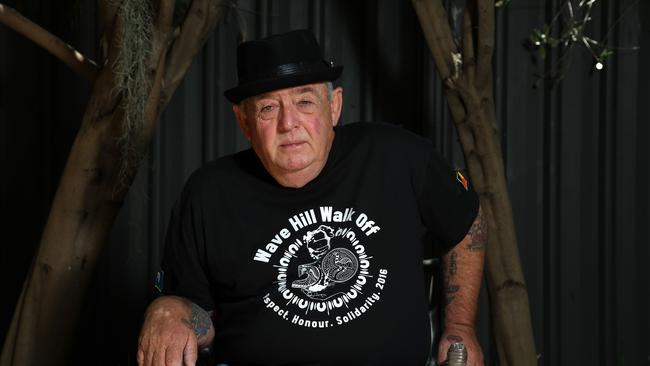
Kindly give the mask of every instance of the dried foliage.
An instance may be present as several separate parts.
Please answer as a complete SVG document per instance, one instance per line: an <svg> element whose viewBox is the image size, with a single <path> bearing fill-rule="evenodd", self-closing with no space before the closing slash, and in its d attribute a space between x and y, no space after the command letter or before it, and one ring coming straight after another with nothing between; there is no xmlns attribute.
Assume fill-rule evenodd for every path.
<svg viewBox="0 0 650 366"><path fill-rule="evenodd" d="M115 93L122 93L121 106L124 112L123 132L118 141L122 154L122 161L119 174L119 181L123 186L128 185L128 175L135 171L146 152L145 141L143 134L144 128L145 110L151 87L151 81L147 74L148 61L151 55L153 26L152 21L152 10L148 1L136 0L124 0L119 7L118 16L122 19L121 28L118 32L121 43L116 61L112 67L116 78Z"/></svg>

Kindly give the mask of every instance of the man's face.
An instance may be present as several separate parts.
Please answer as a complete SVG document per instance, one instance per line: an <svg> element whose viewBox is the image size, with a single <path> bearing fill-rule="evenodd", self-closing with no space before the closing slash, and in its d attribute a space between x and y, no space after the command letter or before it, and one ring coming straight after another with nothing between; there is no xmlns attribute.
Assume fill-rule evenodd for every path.
<svg viewBox="0 0 650 366"><path fill-rule="evenodd" d="M341 112L342 92L340 88L334 89L330 101L325 83L305 85L274 91L245 99L242 107L235 105L233 109L242 131L251 143L254 150L267 170L281 185L291 187L301 187L316 177L325 165L334 137L333 127L337 124Z"/></svg>

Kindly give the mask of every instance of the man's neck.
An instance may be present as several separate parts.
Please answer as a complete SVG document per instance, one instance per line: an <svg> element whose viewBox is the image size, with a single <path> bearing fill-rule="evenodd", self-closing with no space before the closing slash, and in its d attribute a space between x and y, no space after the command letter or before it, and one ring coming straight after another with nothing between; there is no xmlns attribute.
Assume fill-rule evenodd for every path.
<svg viewBox="0 0 650 366"><path fill-rule="evenodd" d="M322 170L322 168L316 172L302 172L304 171L294 172L277 176L274 176L274 179L282 186L289 188L301 188L313 180L319 175Z"/></svg>

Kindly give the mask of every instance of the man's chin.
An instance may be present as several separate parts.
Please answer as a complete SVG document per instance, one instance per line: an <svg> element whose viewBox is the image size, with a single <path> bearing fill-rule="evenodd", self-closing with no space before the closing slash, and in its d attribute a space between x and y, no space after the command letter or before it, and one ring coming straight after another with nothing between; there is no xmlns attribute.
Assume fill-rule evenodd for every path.
<svg viewBox="0 0 650 366"><path fill-rule="evenodd" d="M307 170L310 166L312 164L305 162L292 162L290 163L284 164L281 166L283 171L289 174L302 172L303 171Z"/></svg>
<svg viewBox="0 0 650 366"><path fill-rule="evenodd" d="M304 154L282 154L285 156L280 156L277 166L283 171L290 173L296 173L304 170L310 167L315 161L313 158Z"/></svg>

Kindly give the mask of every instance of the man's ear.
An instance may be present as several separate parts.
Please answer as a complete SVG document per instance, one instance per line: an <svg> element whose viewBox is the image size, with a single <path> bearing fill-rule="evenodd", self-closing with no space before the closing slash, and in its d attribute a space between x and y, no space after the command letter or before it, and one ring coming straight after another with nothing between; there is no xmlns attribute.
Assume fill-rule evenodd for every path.
<svg viewBox="0 0 650 366"><path fill-rule="evenodd" d="M330 103L331 115L333 127L337 125L341 114L342 108L342 95L343 91L342 87L336 87L332 92L332 99Z"/></svg>
<svg viewBox="0 0 650 366"><path fill-rule="evenodd" d="M246 125L245 112L241 109L239 104L233 104L232 109L233 107L233 112L240 128L246 139L250 141L251 139L251 135L250 130L247 124Z"/></svg>

